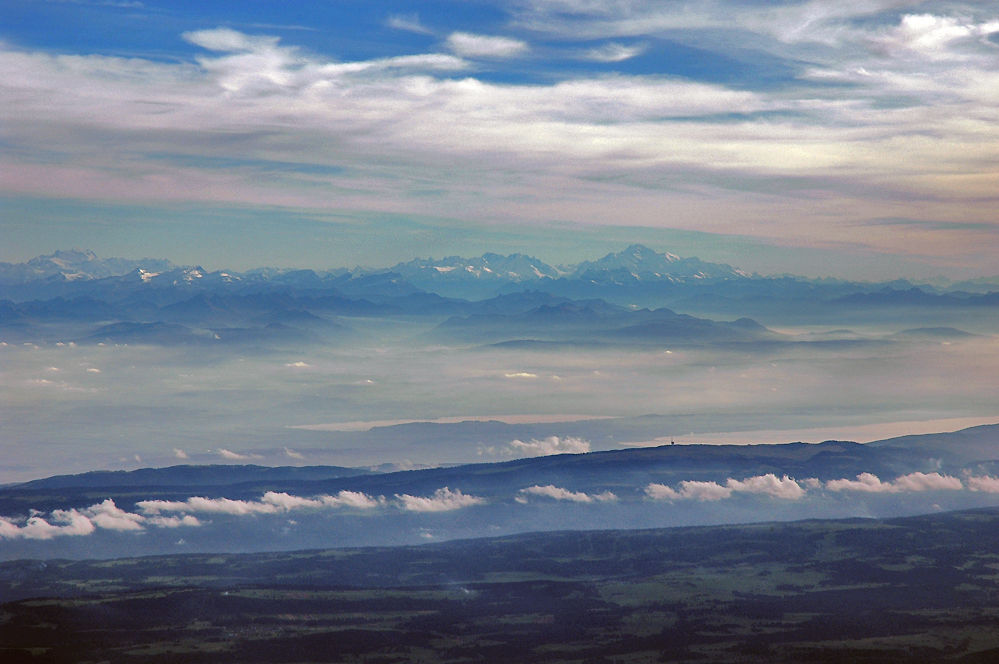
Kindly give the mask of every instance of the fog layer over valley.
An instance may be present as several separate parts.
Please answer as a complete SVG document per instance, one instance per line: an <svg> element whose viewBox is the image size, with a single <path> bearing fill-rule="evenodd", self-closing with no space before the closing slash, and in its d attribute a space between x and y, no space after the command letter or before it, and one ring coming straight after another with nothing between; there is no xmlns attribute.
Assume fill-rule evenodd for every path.
<svg viewBox="0 0 999 664"><path fill-rule="evenodd" d="M842 438L880 426L863 440L994 422L999 418L999 362L991 281L911 285L775 279L636 247L576 266L554 268L524 256L416 261L387 270L209 272L158 261L105 261L90 254L64 252L3 269L0 309L0 382L5 459L0 481L13 482L68 472L190 463L245 463L404 468L584 451L579 446L547 449L531 441L579 439L589 450L719 440L743 443ZM676 305L684 303L721 308L726 312L690 315ZM426 289L435 288L481 299L446 297ZM611 298L572 299L559 290ZM778 299L786 303L780 316L768 313ZM939 325L945 315L963 326Z"/></svg>

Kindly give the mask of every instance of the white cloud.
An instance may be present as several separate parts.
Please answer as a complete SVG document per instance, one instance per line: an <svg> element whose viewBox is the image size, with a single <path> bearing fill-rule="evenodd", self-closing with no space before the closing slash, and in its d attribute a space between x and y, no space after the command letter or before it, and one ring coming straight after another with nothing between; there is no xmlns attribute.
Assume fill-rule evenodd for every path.
<svg viewBox="0 0 999 664"><path fill-rule="evenodd" d="M59 536L79 536L88 535L94 532L95 527L91 520L74 509L69 510L57 510L53 511L49 521L39 516L32 516L28 518L25 525L19 526L11 519L0 517L0 538L13 539L34 539L47 540Z"/></svg>
<svg viewBox="0 0 999 664"><path fill-rule="evenodd" d="M987 476L974 476L967 479L968 489L976 492L999 493L999 478Z"/></svg>
<svg viewBox="0 0 999 664"><path fill-rule="evenodd" d="M916 492L936 490L959 490L964 487L959 478L933 473L917 472L898 477L892 482L885 482L872 473L861 473L855 480L843 479L826 481L825 486L827 490L836 491L854 491L872 493L887 493Z"/></svg>
<svg viewBox="0 0 999 664"><path fill-rule="evenodd" d="M770 473L760 476L751 477L741 481L733 479L727 479L726 487L734 491L769 495L777 498L794 499L801 499L805 494L805 490L794 480L786 476L778 479L774 474Z"/></svg>
<svg viewBox="0 0 999 664"><path fill-rule="evenodd" d="M323 496L322 499L327 505L338 507L342 506L360 509L370 509L384 505L386 500L382 497L374 498L364 493L342 490L335 496Z"/></svg>
<svg viewBox="0 0 999 664"><path fill-rule="evenodd" d="M388 18L387 25L392 28L411 32L419 34L432 34L432 31L420 22L418 14L414 13L405 15L393 15Z"/></svg>
<svg viewBox="0 0 999 664"><path fill-rule="evenodd" d="M153 516L147 517L147 522L158 527L171 528L175 528L184 526L191 527L196 527L202 525L200 521L195 517L191 515L184 515L182 516L172 516L168 517L158 516Z"/></svg>
<svg viewBox="0 0 999 664"><path fill-rule="evenodd" d="M177 448L173 448L173 454L175 458L183 460L189 459L188 454L184 450Z"/></svg>
<svg viewBox="0 0 999 664"><path fill-rule="evenodd" d="M521 490L524 493L552 498L556 500L560 500L584 503L590 503L594 501L594 497L582 492L573 492L563 488L557 487L552 485L542 486L535 485Z"/></svg>
<svg viewBox="0 0 999 664"><path fill-rule="evenodd" d="M220 447L216 452L223 458L229 460L236 460L259 459L263 458L261 455L253 453L249 454L243 454L231 451Z"/></svg>
<svg viewBox="0 0 999 664"><path fill-rule="evenodd" d="M228 449L218 448L218 453L222 458L232 460L238 460L247 459L248 457L244 455L227 450Z"/></svg>
<svg viewBox="0 0 999 664"><path fill-rule="evenodd" d="M916 472L896 478L894 482L899 491L906 492L915 492L939 490L960 490L964 488L963 484L959 478L943 475L939 473L927 473Z"/></svg>
<svg viewBox="0 0 999 664"><path fill-rule="evenodd" d="M83 513L98 527L111 530L143 530L143 523L147 520L142 516L124 511L117 507L112 499L107 499L101 503L88 508Z"/></svg>
<svg viewBox="0 0 999 664"><path fill-rule="evenodd" d="M311 509L320 508L324 506L323 500L293 496L284 492L266 492L261 499L261 504L273 505L287 511L306 508Z"/></svg>
<svg viewBox="0 0 999 664"><path fill-rule="evenodd" d="M647 46L643 44L641 45L626 46L618 43L609 43L602 46L590 50L585 53L585 59L597 62L612 63L624 61L640 55L645 52Z"/></svg>
<svg viewBox="0 0 999 664"><path fill-rule="evenodd" d="M505 373L504 376L508 378L526 378L533 379L538 377L536 373L520 372L515 373Z"/></svg>
<svg viewBox="0 0 999 664"><path fill-rule="evenodd" d="M560 214L585 222L604 221L628 203L629 221L658 224L664 202L677 203L677 222L705 230L705 195L722 211L745 210L740 232L889 245L895 250L900 236L868 233L857 224L829 224L836 215L951 218L961 208L963 221L994 223L994 156L999 148L999 76L994 63L995 44L983 39L995 27L985 7L971 16L915 14L886 23L890 13L868 22L853 20L913 4L889 0L820 1L781 4L612 2L538 3L518 20L542 30L565 29L604 41L683 27L738 27L761 48L779 38L778 56L815 64L799 81L844 83L836 86L778 86L753 92L659 76L584 76L552 84L501 84L449 75L471 65L459 56L435 53L341 63L283 44L273 37L247 35L225 28L187 33L186 39L208 50L198 61L181 63L92 55L53 55L0 47L0 122L11 153L67 154L64 163L28 164L0 158L0 176L9 192L113 198L126 191L139 200L231 201L323 207L332 203L315 181L344 187L340 207L410 213L416 204L405 179L453 191L452 203L473 217L551 219L551 197L528 200L513 182L543 174L544 187L558 193ZM349 167L340 175L269 174L266 188L252 170L197 165L198 156L215 156L223 143L233 157ZM798 205L787 221L771 222L774 198L796 198L802 190L821 197L822 204ZM921 234L906 234L904 251L939 250ZM981 238L954 238L954 251L978 250ZM192 157L186 165L138 155L179 154ZM782 176L794 177L794 192L771 192ZM765 201L740 193L755 186L766 187ZM550 21L552 11L566 13L572 20ZM523 52L520 41L498 49ZM451 215L448 202L431 212ZM745 117L719 123L718 116Z"/></svg>
<svg viewBox="0 0 999 664"><path fill-rule="evenodd" d="M259 501L250 501L221 498L191 497L184 501L147 500L136 503L137 507L146 515L157 515L163 512L228 514L233 515L272 514L301 510L313 510L335 508L371 509L385 504L384 498L375 498L366 494L344 490L335 495L321 495L310 497L301 497L282 492L266 492Z"/></svg>
<svg viewBox="0 0 999 664"><path fill-rule="evenodd" d="M300 453L285 447L284 449L285 455L291 458L302 460L305 458L304 455Z"/></svg>
<svg viewBox="0 0 999 664"><path fill-rule="evenodd" d="M396 496L404 510L418 512L437 512L450 511L486 503L485 499L478 497L464 494L459 490L451 491L447 486L438 490L430 497L419 497L406 494Z"/></svg>
<svg viewBox="0 0 999 664"><path fill-rule="evenodd" d="M588 453L590 449L590 443L580 438L551 436L542 440L533 439L528 442L514 440L504 446L498 447L493 446L480 448L478 453L493 456L514 458L524 458L546 456L561 454L571 454Z"/></svg>
<svg viewBox="0 0 999 664"><path fill-rule="evenodd" d="M529 50L527 43L520 40L498 36L488 36L462 32L453 32L446 40L447 47L457 54L464 57L508 58L522 55Z"/></svg>
<svg viewBox="0 0 999 664"><path fill-rule="evenodd" d="M174 517L167 518L131 513L119 508L111 498L81 510L54 510L48 519L34 510L22 526L16 520L0 516L0 539L38 539L45 540L60 536L89 536L100 529L124 532L142 532L148 526L173 528L183 526L198 526L202 524L194 516Z"/></svg>
<svg viewBox="0 0 999 664"><path fill-rule="evenodd" d="M875 15L894 8L921 4L923 0L809 0L776 4L766 3L747 3L736 0L708 0L695 4L686 2L645 0L534 0L524 4L528 6L518 19L521 24L534 30L579 38L596 38L618 36L653 35L667 30L704 29L742 30L768 36L789 43L813 41L829 42L841 26L859 18Z"/></svg>
<svg viewBox="0 0 999 664"><path fill-rule="evenodd" d="M681 498L694 499L702 501L715 501L730 497L732 493L732 489L720 485L714 482L694 481L681 481L679 493Z"/></svg>
<svg viewBox="0 0 999 664"><path fill-rule="evenodd" d="M672 500L679 499L680 495L675 490L668 486L657 483L651 483L644 488L644 491L649 497L655 500Z"/></svg>
<svg viewBox="0 0 999 664"><path fill-rule="evenodd" d="M136 502L137 507L146 514L158 514L162 512L186 512L243 515L265 513L276 513L282 510L281 506L276 504L263 502L236 500L225 498L190 497L185 501L148 500Z"/></svg>
<svg viewBox="0 0 999 664"><path fill-rule="evenodd" d="M682 481L679 485L679 490L675 490L668 486L656 483L651 483L645 487L645 494L655 500L666 500L693 499L703 501L715 501L730 497L733 490L715 482L693 481Z"/></svg>
<svg viewBox="0 0 999 664"><path fill-rule="evenodd" d="M870 473L862 473L857 476L856 480L842 479L827 481L825 486L828 490L835 491L856 491L876 493L885 492L895 492L894 487L889 483L883 482L876 476Z"/></svg>
<svg viewBox="0 0 999 664"><path fill-rule="evenodd" d="M222 52L257 52L275 49L279 41L278 37L248 35L229 28L219 27L219 28L187 32L181 35L187 41L208 50Z"/></svg>
<svg viewBox="0 0 999 664"><path fill-rule="evenodd" d="M645 493L654 500L667 500L690 499L705 501L713 501L728 498L734 493L738 492L767 495L775 498L792 499L801 499L807 492L796 481L786 476L779 478L770 473L741 480L729 478L724 485L708 481L681 481L677 490L663 484L651 483L645 487Z"/></svg>
<svg viewBox="0 0 999 664"><path fill-rule="evenodd" d="M963 19L951 16L939 16L930 14L904 15L899 24L888 31L887 35L878 41L887 49L906 49L933 60L961 58L960 52L953 49L954 43L963 40L986 37L991 33L999 31L999 23L994 21L980 24L970 23Z"/></svg>

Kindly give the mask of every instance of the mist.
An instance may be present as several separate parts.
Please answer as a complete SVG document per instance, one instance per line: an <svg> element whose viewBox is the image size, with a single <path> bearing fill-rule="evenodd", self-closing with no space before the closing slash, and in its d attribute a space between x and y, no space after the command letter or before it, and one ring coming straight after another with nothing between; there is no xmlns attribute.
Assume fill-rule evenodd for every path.
<svg viewBox="0 0 999 664"><path fill-rule="evenodd" d="M755 443L752 432L829 428L995 416L999 395L999 341L994 337L972 337L951 341L881 338L842 343L796 342L747 348L715 347L576 347L570 350L428 344L420 339L434 321L408 320L368 326L363 342L346 346L311 344L287 348L25 344L0 346L0 390L4 405L1 433L7 456L0 482L20 481L59 473L191 463L375 466L380 464L439 465L505 459L562 451L572 452L698 440L713 433ZM385 421L416 423L385 425Z"/></svg>

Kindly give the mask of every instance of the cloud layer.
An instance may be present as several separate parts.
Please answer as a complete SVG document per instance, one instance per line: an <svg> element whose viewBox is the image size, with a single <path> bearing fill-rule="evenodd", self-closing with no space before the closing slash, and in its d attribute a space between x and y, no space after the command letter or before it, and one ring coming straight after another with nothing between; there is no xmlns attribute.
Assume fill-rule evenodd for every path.
<svg viewBox="0 0 999 664"><path fill-rule="evenodd" d="M22 525L16 520L0 516L0 539L29 539L46 540L61 536L80 536L91 535L99 529L118 531L142 532L148 527L168 528L201 526L201 522L196 517L189 515L164 517L157 515L146 515L128 512L118 508L111 498L82 510L54 510L47 519L42 514L33 513Z"/></svg>
<svg viewBox="0 0 999 664"><path fill-rule="evenodd" d="M227 514L233 515L270 514L306 509L340 508L371 509L385 504L385 498L375 498L366 494L344 490L335 495L322 495L308 498L295 496L282 492L266 492L259 501L250 501L219 498L192 497L184 501L171 501L155 500L140 501L135 504L145 514L159 514L163 512Z"/></svg>
<svg viewBox="0 0 999 664"><path fill-rule="evenodd" d="M395 496L403 509L412 512L443 512L456 510L486 503L485 499L478 497L464 494L459 490L451 491L447 486L437 490L431 497L422 497L405 494Z"/></svg>
<svg viewBox="0 0 999 664"><path fill-rule="evenodd" d="M613 493L608 491L592 494L588 494L584 492L574 492L567 489L550 485L542 486L537 485L520 490L521 495L516 498L517 502L526 503L528 495L545 497L561 501L566 501L582 503L605 502L615 502L619 498Z"/></svg>
<svg viewBox="0 0 999 664"><path fill-rule="evenodd" d="M842 479L830 480L824 483L814 478L797 481L785 475L779 479L774 473L737 480L730 477L724 484L708 481L681 481L676 488L657 483L650 483L644 490L647 496L655 500L687 500L716 501L731 497L736 492L764 495L779 499L797 500L803 498L812 491L880 493L896 493L963 490L966 485L958 478L938 473L916 472L897 477L893 482L885 482L872 473L862 473L854 479ZM966 484L969 490L999 493L999 480L989 477L969 477Z"/></svg>
<svg viewBox="0 0 999 664"><path fill-rule="evenodd" d="M151 528L197 527L204 524L196 515L227 515L236 516L279 515L298 511L391 509L417 513L448 512L486 504L485 498L442 487L429 496L396 494L393 499L344 490L336 494L306 497L271 491L263 494L258 501L223 498L191 497L183 501L149 500L136 502L137 513L122 510L111 498L84 509L54 510L47 516L34 511L24 520L0 516L0 539L27 539L46 540L61 536L87 536L101 530L139 533ZM914 472L887 482L870 473L861 473L854 479L843 478L822 482L814 478L798 481L787 476L778 477L773 473L741 479L728 478L724 483L693 480L681 481L674 487L651 482L642 490L649 499L660 501L692 501L712 502L728 499L738 493L795 501L816 493L894 494L966 490L974 492L999 493L999 478L987 476L969 476L964 479L937 473ZM619 496L610 491L587 493L553 485L534 485L520 490L514 497L515 503L528 504L531 498L585 504L619 502Z"/></svg>
<svg viewBox="0 0 999 664"><path fill-rule="evenodd" d="M102 55L58 55L0 45L0 118L7 155L0 162L1 179L8 192L119 199L217 201L463 215L485 219L568 219L581 222L660 224L664 201L674 210L670 223L679 227L793 238L805 243L855 242L871 247L927 254L976 252L983 234L996 233L994 210L999 180L992 166L999 151L999 69L996 64L999 5L991 1L959 8L894 0L843 3L824 0L782 3L576 2L525 2L509 8L521 37L454 31L426 52L343 62L274 38L221 27L183 33L202 53L183 62ZM665 32L676 31L720 58L734 57L730 43L751 44L751 61L722 66L755 69L766 80L778 61L780 85L729 83L662 73L634 73L623 65L648 56ZM622 70L552 72L540 82L506 72L510 82L496 82L482 73L482 61L567 59L622 66ZM937 223L891 238L872 230L882 218ZM386 20L400 30L428 33L415 15ZM574 46L540 55L529 37ZM415 195L427 188L448 193L441 198ZM23 154L49 155L45 159L21 160Z"/></svg>
<svg viewBox="0 0 999 664"><path fill-rule="evenodd" d="M289 512L349 509L362 510L390 507L409 512L446 512L486 503L485 499L444 487L425 497L406 494L396 495L393 501L359 492L343 490L336 494L301 497L282 492L266 491L259 500L253 501L224 498L191 497L183 501L147 500L135 502L138 512L134 513L122 510L110 499L82 510L55 510L46 518L37 512L22 521L0 516L0 539L50 539L54 537L91 535L99 529L140 532L150 527L169 528L203 525L195 514L243 516L284 514Z"/></svg>
<svg viewBox="0 0 999 664"><path fill-rule="evenodd" d="M830 481L825 484L826 489L832 491L857 491L871 493L891 493L914 492L937 490L960 490L965 488L960 479L935 473L928 474L918 472L899 477L892 482L883 482L875 475L868 473L862 473L854 480L843 479Z"/></svg>
<svg viewBox="0 0 999 664"><path fill-rule="evenodd" d="M590 443L580 438L574 437L563 437L552 436L539 440L534 438L528 442L514 440L504 446L498 446L480 447L479 454L499 457L526 458L564 454L571 454L588 453L590 449Z"/></svg>
<svg viewBox="0 0 999 664"><path fill-rule="evenodd" d="M526 42L505 37L480 35L463 32L454 32L448 37L446 42L448 47L459 56L468 57L482 57L505 58L514 57L526 53L529 48Z"/></svg>

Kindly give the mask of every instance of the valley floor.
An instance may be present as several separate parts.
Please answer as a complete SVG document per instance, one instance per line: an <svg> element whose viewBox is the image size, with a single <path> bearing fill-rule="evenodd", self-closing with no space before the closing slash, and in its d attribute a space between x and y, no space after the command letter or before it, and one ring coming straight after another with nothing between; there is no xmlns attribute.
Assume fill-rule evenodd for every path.
<svg viewBox="0 0 999 664"><path fill-rule="evenodd" d="M105 561L17 561L0 564L0 658L5 662L290 662L572 662L577 664L659 662L994 662L999 653L999 510L989 509L886 520L845 520L653 530L546 533L418 546L252 554L165 556Z"/></svg>

